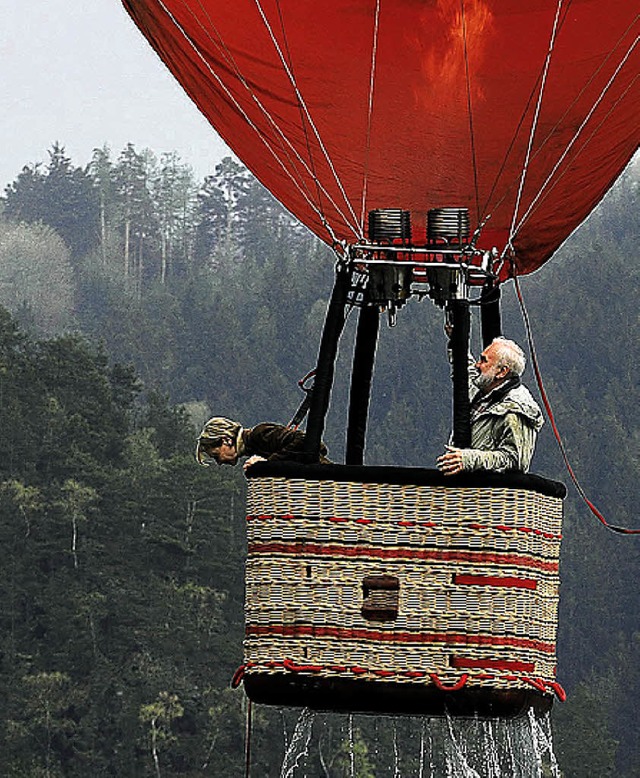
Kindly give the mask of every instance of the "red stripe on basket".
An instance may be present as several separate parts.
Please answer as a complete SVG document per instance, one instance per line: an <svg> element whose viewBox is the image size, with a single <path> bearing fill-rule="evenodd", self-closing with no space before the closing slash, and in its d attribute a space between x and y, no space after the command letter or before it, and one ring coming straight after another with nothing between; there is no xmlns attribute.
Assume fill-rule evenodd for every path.
<svg viewBox="0 0 640 778"><path fill-rule="evenodd" d="M454 584L463 585L474 585L495 587L518 588L533 590L537 589L537 581L533 579L510 577L487 576L455 573L453 577Z"/></svg>
<svg viewBox="0 0 640 778"><path fill-rule="evenodd" d="M556 573L560 567L558 561L547 561L528 556L512 553L445 550L434 550L419 548L385 548L366 546L356 546L293 542L262 542L254 541L249 543L248 548L250 554L264 554L309 555L351 558L356 557L366 558L466 562L478 564L490 564L516 566L536 569L547 572Z"/></svg>
<svg viewBox="0 0 640 778"><path fill-rule="evenodd" d="M245 630L246 637L270 636L334 638L342 640L358 640L388 643L424 644L433 643L482 646L524 648L551 654L555 652L555 644L533 639L505 636L452 633L429 633L395 632L366 629L350 629L339 627L297 624L293 625L275 624L266 625L248 624Z"/></svg>
<svg viewBox="0 0 640 778"><path fill-rule="evenodd" d="M475 522L467 525L469 529L481 531L519 532L527 534L533 534L548 540L554 540L561 541L562 534L546 532L540 529L527 526L495 525L486 525ZM290 520L299 519L303 520L308 517L302 515L284 514L280 515L270 514L254 515L249 513L246 518L248 522L258 519L264 521L282 519ZM432 528L439 526L437 522L427 521L399 520L388 524L405 527L416 526ZM368 519L348 517L331 517L317 517L317 521L347 522L351 521L361 524L377 523L372 519Z"/></svg>
<svg viewBox="0 0 640 778"><path fill-rule="evenodd" d="M538 536L543 537L548 540L562 540L562 535L558 533L551 533L535 528L524 526L513 526L505 525L495 526L485 525L477 523L473 523L468 526L472 529L480 531L485 531L498 530L504 532L511 532L515 531L527 534L531 533Z"/></svg>
<svg viewBox="0 0 640 778"><path fill-rule="evenodd" d="M533 672L535 668L535 663L531 662L527 662L504 660L493 660L475 659L453 656L450 660L451 666L457 669L482 669L505 670L517 672Z"/></svg>

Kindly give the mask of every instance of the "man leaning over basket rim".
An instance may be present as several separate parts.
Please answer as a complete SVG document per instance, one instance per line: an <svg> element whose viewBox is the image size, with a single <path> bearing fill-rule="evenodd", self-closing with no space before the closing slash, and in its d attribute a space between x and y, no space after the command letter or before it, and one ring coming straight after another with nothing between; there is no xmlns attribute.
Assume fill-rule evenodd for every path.
<svg viewBox="0 0 640 778"><path fill-rule="evenodd" d="M248 457L242 466L245 470L256 462L265 460L274 461L292 461L301 463L305 462L305 432L272 422L263 422L249 428L244 428L239 422L223 417L212 417L204 426L198 438L195 455L198 462L206 466L214 462L220 465L236 465L240 458ZM327 447L321 443L320 456L320 463L327 464Z"/></svg>

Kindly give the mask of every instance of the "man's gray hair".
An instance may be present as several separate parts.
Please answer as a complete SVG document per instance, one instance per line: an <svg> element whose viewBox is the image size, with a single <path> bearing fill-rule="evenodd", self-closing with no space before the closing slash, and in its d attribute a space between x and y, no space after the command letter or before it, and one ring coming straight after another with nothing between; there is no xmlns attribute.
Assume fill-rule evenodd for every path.
<svg viewBox="0 0 640 778"><path fill-rule="evenodd" d="M520 377L524 372L526 364L526 359L523 350L513 341L500 336L493 340L492 345L494 345L497 353L497 357L499 364L508 368L511 374Z"/></svg>

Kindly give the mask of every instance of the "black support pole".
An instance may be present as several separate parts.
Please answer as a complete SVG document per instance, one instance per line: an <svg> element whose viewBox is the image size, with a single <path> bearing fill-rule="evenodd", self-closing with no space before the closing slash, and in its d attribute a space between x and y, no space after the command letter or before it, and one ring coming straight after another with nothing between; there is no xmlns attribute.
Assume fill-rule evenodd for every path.
<svg viewBox="0 0 640 778"><path fill-rule="evenodd" d="M379 327L380 312L377 306L364 306L360 311L354 353L351 382L349 412L346 445L346 465L362 465L364 461L364 454L368 414Z"/></svg>
<svg viewBox="0 0 640 778"><path fill-rule="evenodd" d="M470 327L470 315L469 302L465 300L452 300L448 304L452 326L451 340L452 356L453 399L453 445L460 448L468 448L471 444L471 434L470 411L468 359L469 349Z"/></svg>
<svg viewBox="0 0 640 778"><path fill-rule="evenodd" d="M340 265L336 271L334 287L328 307L320 345L306 431L305 450L305 458L310 462L318 462L323 432L333 383L338 345L344 326L346 316L345 312L349 287L350 275L348 269Z"/></svg>
<svg viewBox="0 0 640 778"><path fill-rule="evenodd" d="M502 334L501 320L500 301L501 292L499 286L494 285L493 281L487 281L484 285L480 300L481 318L481 324L483 347L486 348L494 339Z"/></svg>

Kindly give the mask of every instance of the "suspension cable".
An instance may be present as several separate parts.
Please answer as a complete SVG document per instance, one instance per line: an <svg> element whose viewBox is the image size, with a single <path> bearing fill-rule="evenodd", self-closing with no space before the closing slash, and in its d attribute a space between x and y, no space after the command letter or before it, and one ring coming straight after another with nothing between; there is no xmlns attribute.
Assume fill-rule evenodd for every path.
<svg viewBox="0 0 640 778"><path fill-rule="evenodd" d="M533 160L540 154L574 107L575 107L584 94L610 60L619 49L622 42L627 36L630 31L637 22L639 17L637 16L621 34L618 40L615 44L606 54L598 66L567 106L563 113L549 130L546 136L538 146L532 157ZM513 146L517 135L522 125L524 117L532 100L534 91L532 91L524 110L515 132L514 137L507 151L506 158L509 155ZM570 1L565 8L563 22L571 3ZM497 181L504 167L504 162L496 179ZM506 193L498 202L499 205L506 197ZM495 190L495 183L491 193ZM629 55L623 55L624 58ZM562 28L563 21L560 25Z"/></svg>
<svg viewBox="0 0 640 778"><path fill-rule="evenodd" d="M593 104L591 108L574 134L535 196L513 231L512 239L522 227L524 223L542 196L543 193L550 183L556 172L567 156L611 86L624 65L628 60L640 39L639 35L631 45L623 58ZM623 94L623 97L638 78L637 74ZM616 101L615 106L619 103L622 98L622 96Z"/></svg>
<svg viewBox="0 0 640 778"><path fill-rule="evenodd" d="M347 225L349 220L330 194L322 185L314 170L306 162L277 123L272 115L257 96L242 72L234 57L224 42L208 11L203 5L201 0L197 0L199 7L217 36L217 40L213 38L209 31L202 23L186 0L182 0L192 17L206 36L226 60L240 82L247 91L253 101L291 153L284 149L285 154L290 165L297 173L295 158L301 164L305 171L315 183L316 191L321 190L324 195ZM268 140L212 68L170 12L167 12L206 67L262 142L327 229L334 243L337 239L320 206L313 202L307 184L294 177Z"/></svg>
<svg viewBox="0 0 640 778"><path fill-rule="evenodd" d="M366 203L368 188L369 169L371 142L371 133L374 91L375 77L377 70L377 54L379 27L380 5L382 0L376 0L373 35L369 88L368 109L367 116L366 146L361 209L360 222L361 232L364 232L364 223Z"/></svg>
<svg viewBox="0 0 640 778"><path fill-rule="evenodd" d="M537 102L531 127L527 149L523 166L510 229L507 246L511 247L514 234L515 225L519 210L532 149L541 109L543 96L545 91L547 77L552 54L554 50L555 42L562 5L563 0L558 0L556 11L547 53L545 60Z"/></svg>
<svg viewBox="0 0 640 778"><path fill-rule="evenodd" d="M308 125L300 102L298 100L298 108L300 120L304 135L308 158L316 190L316 195L319 209L324 215L321 192L317 173L315 163L312 152L308 129ZM293 62L290 49L285 25L280 0L276 0L276 4L280 23L280 27L284 42L284 46L289 66L293 72Z"/></svg>
<svg viewBox="0 0 640 778"><path fill-rule="evenodd" d="M640 535L640 529L627 528L611 525L588 497L577 477L570 462L566 449L557 425L553 411L544 386L536 351L529 317L520 286L517 274L514 269L513 277L516 293L522 315L531 357L532 365L540 394L544 406L567 471L578 493L591 512L603 525L607 529L615 533L627 535Z"/></svg>
<svg viewBox="0 0 640 778"><path fill-rule="evenodd" d="M347 207L348 212L357 226L357 218L332 159L321 137L318 129L312 118L306 103L299 89L295 78L284 57L280 46L274 34L270 23L259 0L254 0L257 8L282 64L293 88L300 106L303 110L324 157ZM356 225L356 232L359 232Z"/></svg>
<svg viewBox="0 0 640 778"><path fill-rule="evenodd" d="M542 74L542 70L532 87L530 94L524 106L508 147L505 153L501 164L496 174L490 191L485 201L482 206L481 213L483 218L488 209L501 177L505 169L508 160L514 148L537 89L539 85ZM494 210L498 208L507 197L513 183L504 187L504 191L502 195L493 206ZM564 8L563 17L559 24L559 31L562 27L573 0L567 0L566 4ZM535 158L540 151L540 146L534 153L532 158ZM542 145L548 140L553 130L552 130L545 140Z"/></svg>
<svg viewBox="0 0 640 778"><path fill-rule="evenodd" d="M349 222L349 218L345 215L330 193L326 190L267 109L259 99L244 76L228 48L224 43L212 20L200 0L196 0L212 29L216 31L217 41L195 13L187 0L183 0L186 8L211 43L225 59L260 111L285 145L302 166L309 177L314 180L346 225L357 235L359 231ZM309 206L329 232L332 242L336 242L337 238L322 212L311 198L307 188L292 173L269 140L251 118L207 60L197 46L162 0L158 0L159 4L196 55L226 96L256 135ZM284 150L292 169L297 168L290 154Z"/></svg>
<svg viewBox="0 0 640 778"><path fill-rule="evenodd" d="M618 50L622 42L628 35L630 31L638 21L638 15L621 34L617 42L608 51L598 66L569 103L568 103L564 112L550 129L545 137L532 154L531 160L535 159L544 149L559 127L577 104L590 86ZM486 212L506 165L508 159L512 151L539 82L540 77L538 77L516 127L511 141L505 154L501 165L495 177L493 185L482 208L482 214ZM507 185L502 196L497 201L492 208L497 209L507 197L511 185ZM563 19L560 23L561 29L572 1L568 1L563 14ZM631 87L635 81L635 79L622 95L621 99ZM623 55L624 58L629 55Z"/></svg>
<svg viewBox="0 0 640 778"><path fill-rule="evenodd" d="M468 48L467 43L467 32L465 10L465 0L461 0L461 15L463 39L467 103L469 124L473 174L476 205L477 222L479 226L481 220L479 196L479 190L478 175L473 117Z"/></svg>

